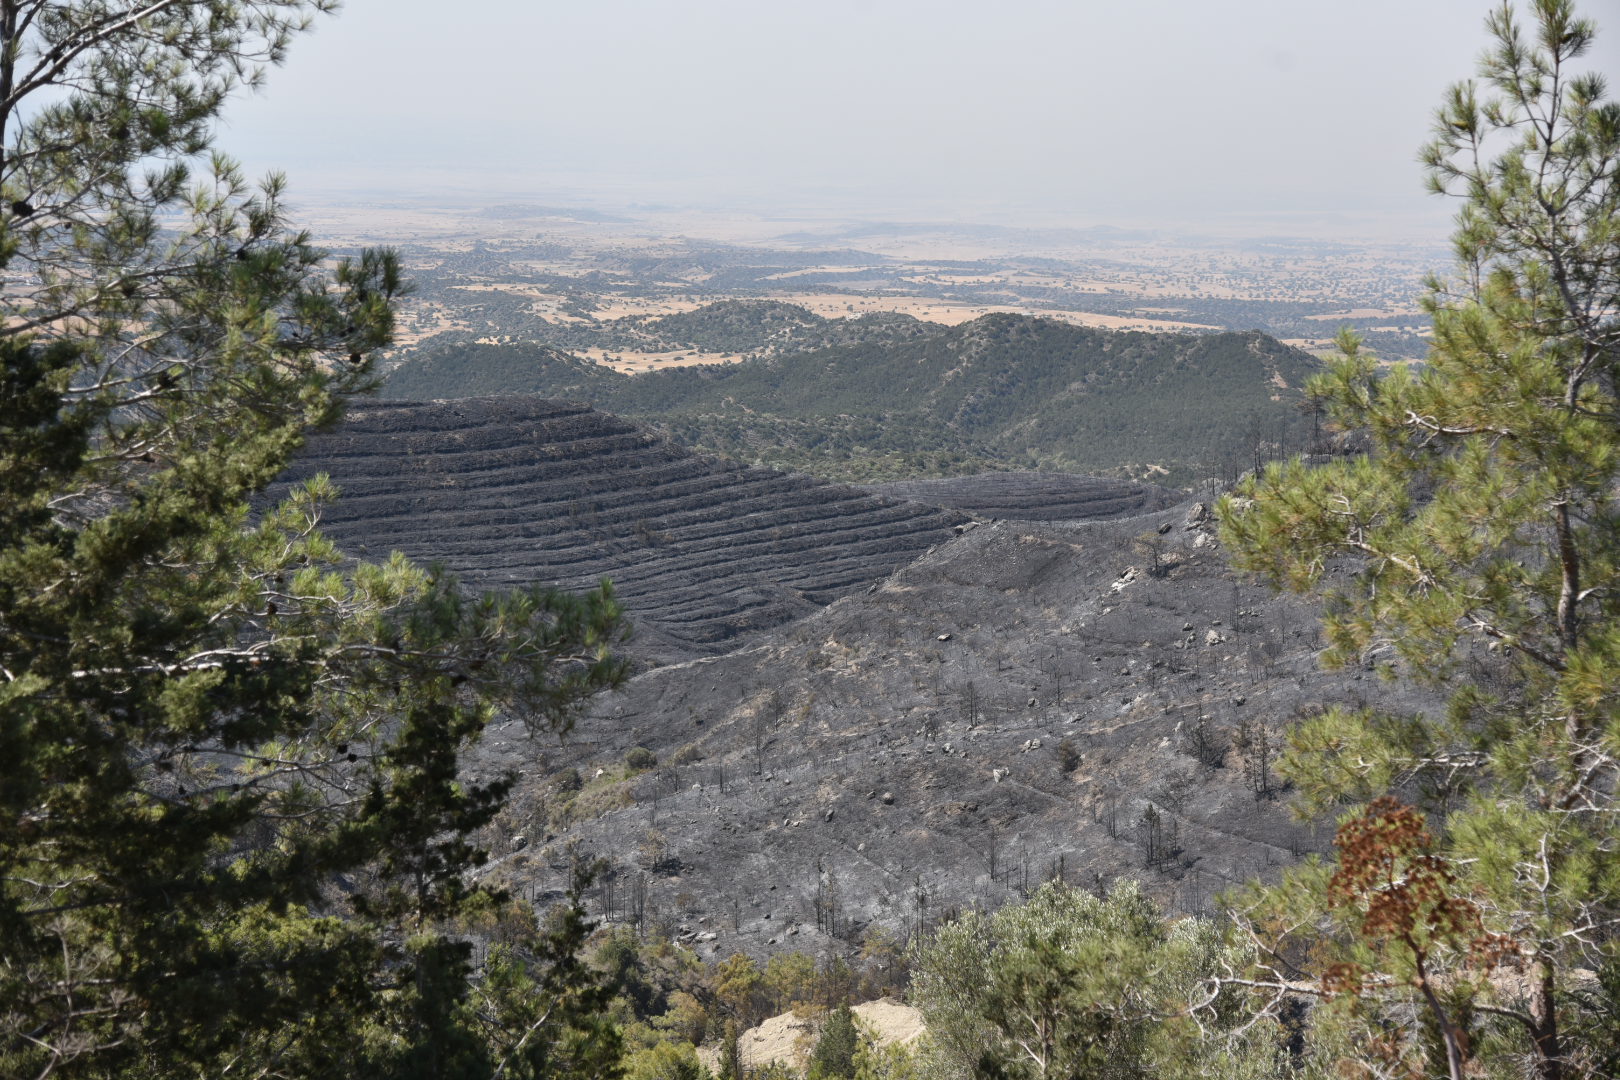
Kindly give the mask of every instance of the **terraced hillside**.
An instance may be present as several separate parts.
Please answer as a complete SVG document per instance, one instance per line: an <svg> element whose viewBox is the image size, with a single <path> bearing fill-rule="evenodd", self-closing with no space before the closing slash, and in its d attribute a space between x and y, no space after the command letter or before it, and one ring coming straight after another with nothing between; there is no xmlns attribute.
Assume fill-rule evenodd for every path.
<svg viewBox="0 0 1620 1080"><path fill-rule="evenodd" d="M1144 513L1172 505L1182 497L1156 485L1110 478L1058 473L1018 471L989 473L965 477L910 480L870 485L866 489L886 496L960 510L985 518L1026 521L1078 521Z"/></svg>
<svg viewBox="0 0 1620 1080"><path fill-rule="evenodd" d="M354 407L341 428L313 439L283 484L327 472L343 494L325 518L325 529L346 551L376 557L397 549L422 561L441 561L474 585L493 586L532 581L579 589L610 576L638 628L634 651L644 658L670 660L726 650L741 634L779 625L884 577L950 535L965 518L954 512L785 473L695 456L628 422L578 404L519 396L436 403L377 402Z"/></svg>

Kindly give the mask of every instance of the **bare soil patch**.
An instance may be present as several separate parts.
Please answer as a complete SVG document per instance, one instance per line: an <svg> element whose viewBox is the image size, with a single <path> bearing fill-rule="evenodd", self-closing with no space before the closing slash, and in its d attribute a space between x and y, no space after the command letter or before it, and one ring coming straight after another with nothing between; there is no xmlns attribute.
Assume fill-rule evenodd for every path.
<svg viewBox="0 0 1620 1080"><path fill-rule="evenodd" d="M818 1031L815 1024L790 1012L769 1018L739 1036L739 1055L745 1067L758 1068L777 1061L797 1069L806 1068ZM851 1006L859 1022L868 1029L879 1046L913 1042L927 1029L919 1010L888 998Z"/></svg>

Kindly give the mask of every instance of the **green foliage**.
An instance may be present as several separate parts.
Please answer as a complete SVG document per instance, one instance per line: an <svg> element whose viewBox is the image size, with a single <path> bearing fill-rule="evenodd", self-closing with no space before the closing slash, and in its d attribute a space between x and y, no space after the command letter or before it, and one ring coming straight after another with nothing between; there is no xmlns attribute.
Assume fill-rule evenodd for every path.
<svg viewBox="0 0 1620 1080"><path fill-rule="evenodd" d="M748 1070L747 1076L748 1080L799 1080L796 1071L786 1064L780 1061L772 1061L760 1067Z"/></svg>
<svg viewBox="0 0 1620 1080"><path fill-rule="evenodd" d="M655 1046L631 1055L625 1062L624 1080L712 1080L712 1075L698 1058L694 1046L683 1043L661 1043Z"/></svg>
<svg viewBox="0 0 1620 1080"><path fill-rule="evenodd" d="M898 993L909 981L905 955L899 941L879 925L870 925L865 933L858 960L860 965L856 995L857 1000L867 1001Z"/></svg>
<svg viewBox="0 0 1620 1080"><path fill-rule="evenodd" d="M1170 482L1185 482L1248 464L1259 446L1302 440L1306 424L1278 394L1276 379L1296 389L1315 365L1309 356L1258 334L1185 335L1105 332L1037 318L1000 314L895 340L889 337L729 365L679 368L627 376L536 346L452 346L414 356L389 376L389 393L423 398L517 391L586 400L607 411L654 421L690 447L841 479L862 480L1036 466L1105 473L1155 462L1171 469Z"/></svg>
<svg viewBox="0 0 1620 1080"><path fill-rule="evenodd" d="M389 397L414 400L513 393L536 393L563 399L597 402L605 387L613 385L619 377L612 370L541 345L525 344L494 346L470 345L441 347L430 354L410 357L390 374L385 385Z"/></svg>
<svg viewBox="0 0 1620 1080"><path fill-rule="evenodd" d="M1507 6L1487 20L1493 41L1476 82L1456 86L1436 116L1435 139L1423 154L1434 190L1459 195L1456 277L1429 283L1434 349L1421 371L1384 373L1346 332L1338 360L1311 386L1339 428L1366 432L1370 453L1317 469L1298 462L1270 466L1222 506L1223 534L1239 565L1284 586L1323 595L1330 664L1366 663L1449 686L1452 704L1443 716L1392 716L1331 710L1297 728L1278 770L1299 785L1312 809L1397 793L1429 810L1428 826L1383 802L1345 816L1336 870L1314 865L1249 898L1246 911L1287 956L1308 956L1346 1018L1359 1011L1373 1037L1356 1052L1395 1066L1463 1073L1527 1060L1537 1076L1597 1075L1597 1052L1569 1036L1598 1023L1577 971L1613 964L1613 920L1620 893L1613 825L1620 751L1620 407L1615 388L1620 366L1620 104L1604 100L1603 79L1571 72L1596 31L1563 0L1534 0L1535 31L1527 36ZM1379 870L1385 898L1424 883L1401 924L1389 922L1366 889L1346 889L1347 873ZM1380 1028L1413 1009L1430 1025Z"/></svg>
<svg viewBox="0 0 1620 1080"><path fill-rule="evenodd" d="M932 325L899 313L877 312L849 318L825 319L798 305L767 299L723 299L690 311L661 315L631 315L605 320L590 317L597 305L577 281L544 274L525 274L530 281L577 294L572 313L590 321L549 321L535 315L527 303L516 303L498 293L485 293L469 306L465 293L446 295L445 286L461 277L453 270L448 276L428 274L429 287L438 286L438 299L450 302L487 332L449 331L432 336L424 344L425 352L457 352L478 338L511 342L510 348L480 354L485 362L469 366L465 373L476 382L457 391L462 394L511 392L523 388L529 363L573 365L585 379L609 374L557 350L600 351L608 355L631 353L668 354L691 350L717 355L777 356L832 347L902 341L927 335ZM421 394L433 371L409 364L399 373L401 394ZM606 288L611 292L641 292L633 277L611 282L587 274L586 288ZM642 265L630 271L658 275L658 267ZM725 291L725 281L711 280L707 289Z"/></svg>
<svg viewBox="0 0 1620 1080"><path fill-rule="evenodd" d="M799 951L773 954L767 961L763 975L763 988L769 999L769 1008L772 1013L802 1009L812 1006L816 998L816 986L817 966L814 957Z"/></svg>
<svg viewBox="0 0 1620 1080"><path fill-rule="evenodd" d="M694 993L681 989L668 993L666 1011L652 1021L657 1029L670 1033L672 1037L697 1045L703 1044L709 1034L710 1018L709 1011Z"/></svg>
<svg viewBox="0 0 1620 1080"><path fill-rule="evenodd" d="M1598 1076L1620 1075L1620 959L1610 956L1596 975L1595 984L1589 984L1575 991L1577 1002L1571 1027L1567 1034L1571 1045L1585 1048L1587 1071Z"/></svg>
<svg viewBox="0 0 1620 1080"><path fill-rule="evenodd" d="M571 1041L593 1005L567 954L584 936L578 921L545 939L530 961L498 957L479 983L470 945L449 926L496 900L468 876L486 858L470 839L500 809L511 781L463 782L457 762L499 709L544 728L566 727L583 697L623 676L608 650L624 632L609 590L574 598L535 590L470 598L441 574L404 561L349 565L317 531L321 506L335 494L319 479L272 508L253 504L313 426L334 421L345 398L372 385L368 354L389 339L392 300L405 290L392 255L371 252L322 272L325 254L285 226L275 177L253 194L230 162L214 155L194 187L189 174L228 92L282 56L289 39L326 0L150 4L128 19L123 3L42 1L3 5L0 259L11 282L0 309L0 855L0 1074L24 1076L477 1076L551 1046L553 1028L531 1028L521 1048L494 1030L473 997L530 979L521 997L566 1002L550 1014L558 1040Z"/></svg>
<svg viewBox="0 0 1620 1080"><path fill-rule="evenodd" d="M744 953L736 953L716 965L713 977L713 992L721 1005L735 1020L739 1029L745 1029L766 1015L762 1009L761 992L764 980L755 962Z"/></svg>
<svg viewBox="0 0 1620 1080"><path fill-rule="evenodd" d="M643 943L631 927L617 925L605 933L596 948L593 959L596 966L604 971L612 984L617 987L619 996L629 1003L633 1015L639 1018L649 1018L662 1012L667 1004L665 986L654 970L654 960L643 948Z"/></svg>
<svg viewBox="0 0 1620 1080"><path fill-rule="evenodd" d="M1168 924L1133 882L1119 884L1105 899L1052 882L1024 902L989 915L971 911L914 948L912 998L926 1017L934 1066L944 1076L1053 1077L1135 1077L1152 1075L1261 1076L1275 1075L1280 1032L1270 1019L1249 1014L1246 999L1233 988L1212 992L1210 979L1247 964L1246 952L1224 941L1212 925L1192 918Z"/></svg>
<svg viewBox="0 0 1620 1080"><path fill-rule="evenodd" d="M699 348L710 353L731 353L752 352L773 343L779 345L788 341L818 338L827 322L799 305L769 300L725 300L693 310L658 317L649 327L660 342L677 347Z"/></svg>
<svg viewBox="0 0 1620 1080"><path fill-rule="evenodd" d="M589 929L577 891L567 906L554 910L544 933L523 938L517 946L493 946L471 1002L496 1075L521 1080L561 1080L565 1078L614 1080L620 1073L621 1035L606 1017L615 985L584 966L579 960Z"/></svg>
<svg viewBox="0 0 1620 1080"><path fill-rule="evenodd" d="M854 1080L922 1080L924 1074L920 1063L919 1044L926 1050L926 1043L920 1040L916 1043L892 1043L881 1047L863 1034L854 1056Z"/></svg>
<svg viewBox="0 0 1620 1080"><path fill-rule="evenodd" d="M744 1080L744 1068L741 1063L739 1040L739 1030L736 1020L728 1019L724 1025L720 1056L719 1080Z"/></svg>
<svg viewBox="0 0 1620 1080"><path fill-rule="evenodd" d="M806 1080L852 1080L855 1074L855 1059L859 1043L859 1038L853 1012L845 1005L828 1012L810 1059Z"/></svg>

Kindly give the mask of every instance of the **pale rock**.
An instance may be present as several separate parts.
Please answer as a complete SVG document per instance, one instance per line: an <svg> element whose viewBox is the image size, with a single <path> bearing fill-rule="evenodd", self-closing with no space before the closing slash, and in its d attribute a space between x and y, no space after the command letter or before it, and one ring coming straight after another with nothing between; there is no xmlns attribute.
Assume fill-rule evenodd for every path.
<svg viewBox="0 0 1620 1080"><path fill-rule="evenodd" d="M1139 572L1138 568L1130 565L1109 587L1111 592L1117 593L1122 591L1137 579Z"/></svg>

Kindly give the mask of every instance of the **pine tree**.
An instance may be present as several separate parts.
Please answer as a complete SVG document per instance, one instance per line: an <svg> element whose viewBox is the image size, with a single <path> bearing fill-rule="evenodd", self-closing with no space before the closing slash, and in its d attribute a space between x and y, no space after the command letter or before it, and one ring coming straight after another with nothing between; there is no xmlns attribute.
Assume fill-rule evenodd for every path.
<svg viewBox="0 0 1620 1080"><path fill-rule="evenodd" d="M1394 716L1332 709L1298 727L1278 768L1316 809L1396 795L1416 808L1381 801L1345 817L1336 866L1309 866L1251 908L1283 957L1311 957L1344 1011L1427 1016L1426 1025L1376 1029L1358 1052L1463 1074L1473 1061L1527 1059L1545 1080L1579 1073L1587 1058L1577 969L1612 969L1620 874L1614 835L1620 742L1620 452L1620 105L1604 99L1604 79L1572 71L1596 32L1565 0L1534 0L1531 34L1505 4L1486 21L1493 42L1474 81L1451 90L1423 156L1432 190L1460 197L1454 276L1428 283L1435 344L1421 369L1385 371L1345 332L1340 357L1313 385L1339 429L1365 432L1371 452L1324 465L1270 464L1222 506L1223 534L1239 565L1323 598L1331 664L1368 664L1447 687L1451 703L1443 716ZM1397 914L1390 898L1423 883Z"/></svg>
<svg viewBox="0 0 1620 1080"><path fill-rule="evenodd" d="M828 1013L820 1035L812 1052L807 1073L808 1080L851 1080L855 1071L855 1056L860 1042L853 1012L847 1005L842 1005Z"/></svg>
<svg viewBox="0 0 1620 1080"><path fill-rule="evenodd" d="M719 1080L744 1080L744 1069L741 1063L737 1020L728 1018L724 1025L720 1056L719 1073Z"/></svg>
<svg viewBox="0 0 1620 1080"><path fill-rule="evenodd" d="M276 507L256 501L312 427L335 421L346 398L371 386L370 352L387 341L403 282L392 254L369 251L323 272L324 253L284 223L277 176L253 192L230 161L211 152L213 123L232 90L256 82L327 0L0 0L0 360L0 1045L0 1074L8 1076L477 1076L497 1068L502 1046L475 1017L470 947L446 923L483 892L468 875L485 858L470 838L499 811L510 781L463 782L458 758L498 710L544 727L565 726L585 695L623 676L608 650L624 632L609 590L573 598L534 590L478 598L398 557L379 564L347 564L318 531L320 508L334 493L319 480Z"/></svg>

